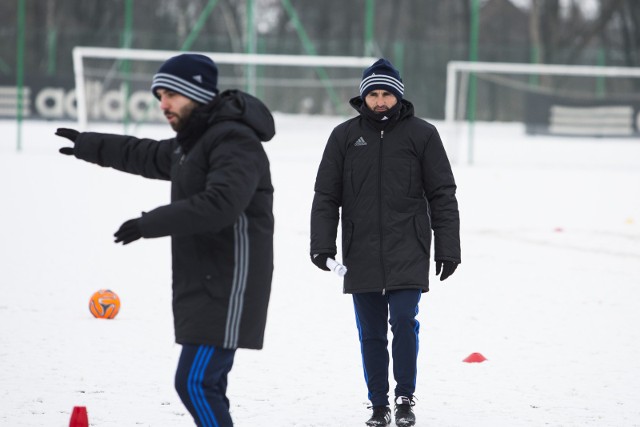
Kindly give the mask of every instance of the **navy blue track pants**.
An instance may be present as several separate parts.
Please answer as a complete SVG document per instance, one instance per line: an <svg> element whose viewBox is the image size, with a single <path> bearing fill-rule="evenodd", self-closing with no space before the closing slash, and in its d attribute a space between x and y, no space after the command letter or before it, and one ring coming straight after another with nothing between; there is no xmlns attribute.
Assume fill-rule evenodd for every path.
<svg viewBox="0 0 640 427"><path fill-rule="evenodd" d="M395 396L403 396L412 397L416 388L417 365L417 358L419 346L419 323L416 317L421 294L421 290L398 290L388 292L384 295L380 293L361 293L353 294L356 320L361 346L364 374L368 390L368 396L373 406L388 405L389 382L388 378L389 362L388 342L387 338L388 330L387 321L390 323L393 336L392 345L393 373L396 383Z"/></svg>
<svg viewBox="0 0 640 427"><path fill-rule="evenodd" d="M232 427L233 423L229 411L229 401L226 396L227 382L227 376L233 365L235 351L207 345L183 345L175 378L175 387L181 399L193 417L197 426L208 427Z"/></svg>

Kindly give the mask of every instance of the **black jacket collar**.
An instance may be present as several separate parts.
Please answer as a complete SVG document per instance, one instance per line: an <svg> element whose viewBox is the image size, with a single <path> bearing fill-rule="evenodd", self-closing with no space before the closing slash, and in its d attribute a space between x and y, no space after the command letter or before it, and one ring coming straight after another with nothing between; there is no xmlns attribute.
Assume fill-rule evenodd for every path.
<svg viewBox="0 0 640 427"><path fill-rule="evenodd" d="M267 107L258 99L251 95L238 90L228 90L221 93L208 104L196 107L192 112L184 128L176 134L176 138L184 153L189 151L209 128L215 123L230 120L239 121L250 127L261 141L269 141L275 134L275 127L273 117Z"/></svg>
<svg viewBox="0 0 640 427"><path fill-rule="evenodd" d="M358 96L353 98L349 101L350 105L372 126L378 130L391 130L397 123L397 122L407 117L413 116L413 104L407 100L403 99L399 102L387 112L382 114L373 112L367 107L365 102Z"/></svg>

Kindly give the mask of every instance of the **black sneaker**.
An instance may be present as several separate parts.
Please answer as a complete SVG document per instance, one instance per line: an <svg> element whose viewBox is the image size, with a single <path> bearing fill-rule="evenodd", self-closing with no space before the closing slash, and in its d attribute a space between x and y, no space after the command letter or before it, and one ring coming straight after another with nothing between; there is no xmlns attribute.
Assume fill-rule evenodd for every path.
<svg viewBox="0 0 640 427"><path fill-rule="evenodd" d="M414 426L416 421L414 412L412 408L415 404L415 403L412 397L398 396L395 400L395 422L398 427L407 427Z"/></svg>
<svg viewBox="0 0 640 427"><path fill-rule="evenodd" d="M370 407L373 411L371 418L366 422L366 426L388 426L391 422L391 412L389 406L374 406Z"/></svg>

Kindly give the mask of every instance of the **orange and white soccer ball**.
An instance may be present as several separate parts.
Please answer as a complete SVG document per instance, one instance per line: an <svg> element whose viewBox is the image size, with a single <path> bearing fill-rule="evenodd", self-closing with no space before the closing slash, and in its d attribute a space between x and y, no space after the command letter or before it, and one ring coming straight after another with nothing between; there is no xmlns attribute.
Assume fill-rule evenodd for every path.
<svg viewBox="0 0 640 427"><path fill-rule="evenodd" d="M116 293L107 289L100 289L91 296L89 304L89 308L93 316L97 318L112 319L116 317L120 309L120 299Z"/></svg>

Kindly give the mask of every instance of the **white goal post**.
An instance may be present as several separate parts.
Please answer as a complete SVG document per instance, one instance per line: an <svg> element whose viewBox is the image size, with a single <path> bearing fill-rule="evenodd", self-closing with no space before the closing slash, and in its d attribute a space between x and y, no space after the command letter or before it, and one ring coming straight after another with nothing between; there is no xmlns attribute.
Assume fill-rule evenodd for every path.
<svg viewBox="0 0 640 427"><path fill-rule="evenodd" d="M551 75L558 75L618 77L625 77L640 78L640 68L622 67L566 65L513 63L485 62L450 61L447 66L447 71L445 105L445 121L450 122L455 121L455 104L457 96L457 74L461 72L471 73L472 72L492 72L504 74Z"/></svg>
<svg viewBox="0 0 640 427"><path fill-rule="evenodd" d="M460 118L465 113L469 76L475 73L482 74L533 76L554 76L626 78L633 79L640 78L640 68L628 67L540 64L485 62L451 61L447 66L446 90L445 99L445 123L448 129L457 129L457 124L465 120ZM551 114L552 127L560 132L564 131L568 134L580 133L581 128L586 136L590 136L589 132L600 129L621 136L629 136L637 132L640 127L640 114L631 107L620 108L619 106L595 107L571 107L553 106ZM471 130L467 139L467 163L473 163L473 133ZM639 115L634 119L633 114Z"/></svg>
<svg viewBox="0 0 640 427"><path fill-rule="evenodd" d="M362 69L368 67L378 59L374 57L323 56L299 55L259 54L209 52L191 52L208 56L218 64L229 64L253 66L258 65L293 67L328 67L357 68ZM76 92L78 124L81 129L86 129L88 117L86 106L87 96L84 82L85 72L83 59L87 58L123 60L150 61L163 62L171 57L187 52L181 51L110 48L77 46L73 50L73 62Z"/></svg>

